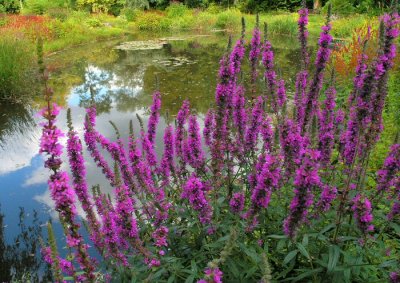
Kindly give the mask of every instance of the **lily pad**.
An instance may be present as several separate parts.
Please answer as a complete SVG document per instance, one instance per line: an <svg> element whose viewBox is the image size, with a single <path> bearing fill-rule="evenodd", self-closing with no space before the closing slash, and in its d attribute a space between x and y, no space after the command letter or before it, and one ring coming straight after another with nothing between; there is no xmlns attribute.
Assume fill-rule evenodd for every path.
<svg viewBox="0 0 400 283"><path fill-rule="evenodd" d="M168 43L167 41L157 40L149 40L145 41L133 41L121 43L121 44L115 47L115 49L124 50L156 50L161 49Z"/></svg>

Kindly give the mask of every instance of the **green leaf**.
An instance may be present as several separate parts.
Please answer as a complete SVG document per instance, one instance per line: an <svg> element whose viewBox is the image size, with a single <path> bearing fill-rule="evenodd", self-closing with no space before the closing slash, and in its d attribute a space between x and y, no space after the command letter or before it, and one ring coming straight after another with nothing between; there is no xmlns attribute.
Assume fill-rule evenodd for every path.
<svg viewBox="0 0 400 283"><path fill-rule="evenodd" d="M228 267L230 271L231 271L235 278L239 278L240 276L240 272L236 265L235 261L233 260L228 259L227 262Z"/></svg>
<svg viewBox="0 0 400 283"><path fill-rule="evenodd" d="M171 274L173 275L169 277L167 283L173 283L175 280L175 274Z"/></svg>
<svg viewBox="0 0 400 283"><path fill-rule="evenodd" d="M380 264L379 267L382 268L388 267L391 266L396 266L397 262L397 260L396 259L392 259L387 261L386 261Z"/></svg>
<svg viewBox="0 0 400 283"><path fill-rule="evenodd" d="M340 249L339 247L335 245L331 245L329 248L329 252L328 265L327 270L328 268L328 272L332 272L336 266L340 256Z"/></svg>
<svg viewBox="0 0 400 283"><path fill-rule="evenodd" d="M292 282L296 282L308 277L312 276L312 275L323 271L325 269L321 268L317 268L317 269L310 270L299 275L300 276L288 278L284 280L281 281L283 282L288 281Z"/></svg>
<svg viewBox="0 0 400 283"><path fill-rule="evenodd" d="M335 224L329 224L329 225L325 227L325 228L320 231L320 234L323 234L332 229L335 227Z"/></svg>
<svg viewBox="0 0 400 283"><path fill-rule="evenodd" d="M198 270L195 260L193 259L191 262L191 269L194 274L196 274Z"/></svg>
<svg viewBox="0 0 400 283"><path fill-rule="evenodd" d="M400 234L400 225L397 224L393 222L390 222L390 226L394 229L397 234Z"/></svg>
<svg viewBox="0 0 400 283"><path fill-rule="evenodd" d="M293 260L296 256L298 252L298 250L294 250L290 252L286 255L286 256L283 262L284 266L285 265Z"/></svg>
<svg viewBox="0 0 400 283"><path fill-rule="evenodd" d="M311 258L308 252L304 246L300 243L297 243L297 247L303 256L304 256L308 259L312 259Z"/></svg>
<svg viewBox="0 0 400 283"><path fill-rule="evenodd" d="M189 276L185 281L185 283L190 283L194 282L195 277L196 276L192 274L192 275Z"/></svg>
<svg viewBox="0 0 400 283"><path fill-rule="evenodd" d="M285 235L267 235L267 238L276 239L287 239L287 236Z"/></svg>
<svg viewBox="0 0 400 283"><path fill-rule="evenodd" d="M306 247L307 246L308 246L309 239L308 234L305 234L302 241L302 245Z"/></svg>

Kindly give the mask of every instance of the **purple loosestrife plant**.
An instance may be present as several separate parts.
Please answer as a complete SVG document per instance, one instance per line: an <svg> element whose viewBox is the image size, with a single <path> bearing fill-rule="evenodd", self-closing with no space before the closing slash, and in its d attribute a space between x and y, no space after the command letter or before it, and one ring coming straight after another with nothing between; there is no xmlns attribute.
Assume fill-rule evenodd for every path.
<svg viewBox="0 0 400 283"><path fill-rule="evenodd" d="M272 109L276 112L278 108L277 107L277 101L278 101L276 93L277 89L277 77L276 73L274 69L274 54L272 50L272 46L270 42L266 39L263 45L262 58L262 62L264 66L265 70L264 76L268 90L268 96L269 94L268 101L270 102Z"/></svg>
<svg viewBox="0 0 400 283"><path fill-rule="evenodd" d="M378 171L378 180L377 191L380 193L385 192L390 193L391 189L400 178L399 176L400 168L400 144L393 144L391 147L382 169Z"/></svg>
<svg viewBox="0 0 400 283"><path fill-rule="evenodd" d="M345 144L343 153L343 157L347 164L352 164L358 155L362 159L368 155L372 147L376 142L382 129L381 123L383 107L387 94L385 90L387 83L387 79L388 71L393 67L393 60L396 55L396 47L394 41L399 36L398 22L399 24L399 16L395 10L392 14L386 14L381 20L384 27L383 40L379 55L365 75L360 87L356 84L354 92L354 102L351 108L346 131L343 138Z"/></svg>
<svg viewBox="0 0 400 283"><path fill-rule="evenodd" d="M222 57L215 96L215 107L204 116L204 130L198 122L199 116L190 111L189 102L185 101L177 114L175 126L165 126L161 155L156 154L156 129L160 118L161 94L155 91L146 131L141 123L140 135L135 138L132 121L127 144L113 123L118 138L113 142L96 130L96 107L87 108L84 136L88 151L109 182L111 195L101 192L100 186L93 187L93 201L89 194L82 147L77 133L70 127L67 146L72 176L70 187L68 174L60 169L62 148L58 140L62 133L54 124L59 108L49 106L42 114L49 120L44 124L41 151L49 154L44 166L52 170L49 187L64 227L68 248L75 253L64 258L59 257L49 231L49 249L43 248L43 257L52 264L56 281L63 281L62 273L70 276L77 282L103 280L96 275L107 271L115 282L135 281L142 282L186 281L211 282L262 281L300 278L307 281L321 282L334 272L339 281L363 282L366 278L376 281L388 281L399 268L398 250L387 251L387 243L395 247L399 245L395 229L400 210L399 145L393 145L381 169L376 175L376 189L371 187L374 183L372 171L374 166L368 162L370 152L379 155L382 150L376 151L366 143L377 141L381 128L381 117L387 91L387 77L396 52L392 46L398 30L396 12L382 19L382 38L378 56L367 68L365 56L359 59L351 98L343 99L345 87L324 84L323 77L330 53L330 24L325 25L319 41L315 74L309 77L307 46L307 11L304 6L299 15L299 37L303 61L295 82L296 90L292 101L289 84L275 75L273 46L266 40L262 46L262 55L266 81L266 91L247 90L239 75L244 70L246 47L243 34L231 51ZM103 269L95 271L90 262L88 247L80 233L73 188L87 215L89 238L100 253ZM249 47L252 60L248 62L251 71L260 56L259 30ZM336 88L339 99L348 105L336 105ZM320 99L321 89L326 89L326 101ZM258 98L246 102L246 93ZM356 250L358 264L351 262ZM97 211L91 221L90 209ZM336 151L343 156L331 158ZM355 235L360 235L359 241L351 240ZM344 120L348 126L343 135ZM266 101L272 107L267 112ZM373 224L372 207L376 218ZM294 111L285 111L294 105ZM113 171L108 164L114 164ZM346 272L339 267L346 266Z"/></svg>
<svg viewBox="0 0 400 283"><path fill-rule="evenodd" d="M113 171L109 166L107 162L97 147L97 136L95 130L94 130L96 118L96 109L93 107L89 107L91 108L86 109L87 114L85 119L84 128L85 132L84 133L84 139L88 149L97 166L102 169L103 173L109 181L111 185L114 184L114 179L115 177Z"/></svg>
<svg viewBox="0 0 400 283"><path fill-rule="evenodd" d="M302 133L306 132L308 126L314 115L315 115L318 108L318 104L319 94L323 84L324 78L324 72L329 60L331 52L330 45L332 41L332 37L329 33L331 29L330 19L330 15L328 15L328 20L326 25L321 28L322 30L318 43L319 47L315 61L315 66L316 68L314 76L310 83L309 89L305 98L304 118L302 126Z"/></svg>
<svg viewBox="0 0 400 283"><path fill-rule="evenodd" d="M184 154L188 163L194 168L201 169L204 165L205 159L202 147L200 132L199 123L198 125L197 119L195 115L191 115L189 118L188 134L187 141L187 147Z"/></svg>
<svg viewBox="0 0 400 283"><path fill-rule="evenodd" d="M84 272L85 281L93 282L95 278L94 272L95 267L92 263L87 250L87 245L84 243L83 238L79 232L80 225L76 222L77 214L75 206L74 192L69 185L69 178L67 172L60 170L62 149L59 139L64 134L59 130L55 124L57 116L61 108L55 104L52 106L49 105L40 112L46 121L43 125L42 135L40 141L40 153L49 156L45 162L45 167L53 171L48 180L49 189L51 196L55 203L55 208L58 212L61 221L65 227L68 247L74 249L76 257L80 267Z"/></svg>
<svg viewBox="0 0 400 283"><path fill-rule="evenodd" d="M205 144L210 147L212 144L213 129L214 131L215 129L215 123L214 125L215 120L214 113L212 109L209 109L205 117L203 132L203 135L205 140Z"/></svg>
<svg viewBox="0 0 400 283"><path fill-rule="evenodd" d="M358 227L364 234L370 232L374 230L374 226L372 224L373 217L372 212L372 206L370 201L364 196L358 194L352 201L352 207L354 219L355 219Z"/></svg>
<svg viewBox="0 0 400 283"><path fill-rule="evenodd" d="M256 24L256 25L253 31L253 35L251 40L251 44L249 56L249 59L251 67L251 75L252 93L256 93L256 86L255 86L258 74L257 73L257 66L259 61L259 57L261 52L261 33L259 27L259 17L257 13Z"/></svg>
<svg viewBox="0 0 400 283"><path fill-rule="evenodd" d="M313 191L322 184L321 183L318 173L318 162L321 154L316 150L306 149L302 161L300 168L296 170L296 174L294 182L295 189L294 190L295 195L291 202L289 215L284 221L283 228L284 226L284 233L291 238L295 237L298 229L305 221L308 214L308 210L313 203L313 197L314 199Z"/></svg>
<svg viewBox="0 0 400 283"><path fill-rule="evenodd" d="M169 184L170 180L169 180L171 173L174 174L175 172L174 151L174 132L173 127L170 125L166 127L164 134L164 153L162 158L160 167L160 171L164 178L165 185Z"/></svg>
<svg viewBox="0 0 400 283"><path fill-rule="evenodd" d="M197 177L195 173L193 173L188 180L184 186L183 191L181 196L183 199L187 199L190 204L194 210L198 212L198 216L202 224L205 224L211 222L212 212L212 208L208 202L205 191L205 186L203 182Z"/></svg>
<svg viewBox="0 0 400 283"><path fill-rule="evenodd" d="M245 197L243 193L241 192L236 192L238 193L234 193L229 203L232 212L236 213L240 213L244 208Z"/></svg>
<svg viewBox="0 0 400 283"><path fill-rule="evenodd" d="M159 112L161 108L161 96L160 92L156 91L153 95L153 102L150 108L151 112L148 122L148 129L147 134L149 142L153 144L154 146L156 133L156 128L159 121L160 112L159 114Z"/></svg>
<svg viewBox="0 0 400 283"><path fill-rule="evenodd" d="M320 211L324 212L328 211L331 207L332 203L335 199L337 195L337 188L329 185L323 185L322 188L322 192L320 196L320 198L316 205L317 209Z"/></svg>
<svg viewBox="0 0 400 283"><path fill-rule="evenodd" d="M290 177L299 165L301 162L302 152L308 143L307 139L302 136L301 137L300 128L297 123L290 119L286 119L280 127L280 142L282 154L284 158L284 167L286 171L285 176Z"/></svg>
<svg viewBox="0 0 400 283"><path fill-rule="evenodd" d="M303 62L303 66L305 70L306 69L309 63L309 55L307 49L307 44L308 36L309 34L307 29L308 21L308 10L306 7L305 2L307 1L303 1L303 7L299 10L298 14L299 14L298 24L298 28L299 34L298 32L298 37L301 47L301 53Z"/></svg>
<svg viewBox="0 0 400 283"><path fill-rule="evenodd" d="M255 148L257 144L258 136L260 132L261 126L260 128L261 124L264 114L263 105L263 99L260 95L256 101L256 103L254 107L252 112L250 121L246 131L245 138L245 145L246 151L255 151Z"/></svg>
<svg viewBox="0 0 400 283"><path fill-rule="evenodd" d="M327 166L330 162L333 148L334 145L335 133L334 121L335 117L335 112L334 110L336 105L335 101L336 95L336 89L332 86L327 89L326 94L326 98L324 102L324 109L318 113L319 127L319 141L318 148L321 153L321 162L323 166Z"/></svg>
<svg viewBox="0 0 400 283"><path fill-rule="evenodd" d="M90 194L89 196L88 188L86 180L86 173L85 162L83 156L81 140L79 138L76 131L73 130L72 125L70 114L70 109L68 109L68 113L70 129L68 133L67 150L71 172L72 172L73 182L73 187L78 198L81 203L87 218L88 224L91 230L91 239L97 248L101 249L103 245L101 242L102 237L100 233L100 224L94 212L93 208L93 204Z"/></svg>

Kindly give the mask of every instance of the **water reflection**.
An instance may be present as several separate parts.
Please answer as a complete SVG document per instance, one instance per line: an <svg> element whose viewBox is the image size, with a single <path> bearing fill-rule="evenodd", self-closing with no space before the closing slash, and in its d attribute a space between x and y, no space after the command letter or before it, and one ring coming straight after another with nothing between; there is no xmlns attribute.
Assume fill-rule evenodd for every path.
<svg viewBox="0 0 400 283"><path fill-rule="evenodd" d="M12 244L8 244L5 238L5 230L7 227L4 223L4 219L5 215L0 212L0 278L1 282L13 282L17 281L24 282L52 282L52 277L49 267L42 259L40 255L40 238L42 238L42 224L39 220L37 212L35 210L32 216L32 222L28 225L25 219L31 215L26 214L24 209L20 208L18 228L19 226L19 231L13 238Z"/></svg>

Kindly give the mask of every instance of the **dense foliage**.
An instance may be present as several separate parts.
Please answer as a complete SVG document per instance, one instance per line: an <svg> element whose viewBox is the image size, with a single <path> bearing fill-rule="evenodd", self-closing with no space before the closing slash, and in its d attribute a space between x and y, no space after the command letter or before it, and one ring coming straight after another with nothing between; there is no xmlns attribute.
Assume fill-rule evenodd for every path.
<svg viewBox="0 0 400 283"><path fill-rule="evenodd" d="M156 154L156 128L159 121L162 93L155 91L146 130L140 117L140 134L136 138L131 121L128 141L123 140L115 124L117 140L112 142L96 130L96 105L88 107L84 125L84 141L92 158L114 189L113 196L105 195L97 184L89 193L81 139L72 126L70 111L67 150L71 176L62 169L62 147L59 139L64 135L55 124L60 108L51 102L51 89L45 88L48 105L41 113L45 120L39 151L46 155L45 167L51 170L49 189L64 228L67 246L72 253L65 259L58 255L53 235L49 229L49 247L43 247L44 258L52 267L55 280L61 282L66 278L88 282L110 278L116 282L223 282L272 282L276 281L357 282L399 281L400 147L398 140L391 146L383 166L372 176L368 174L370 157L382 131L382 114L387 94L387 79L396 54L395 40L399 34L399 15L394 11L381 17L380 45L375 60L367 61L364 51L359 55L353 89L343 105L337 105L334 81L325 82L326 67L330 58L332 38L329 17L320 34L319 45L312 73L307 45L308 9L302 8L299 13L298 27L302 56L302 70L297 74L294 100L288 99L284 81L278 77L274 64L274 53L265 31L263 41L257 24L247 53L243 29L242 36L235 44L231 52L221 59L214 109L210 109L204 118L204 126L201 131L199 118L185 100L176 118L175 125L168 125L164 130L162 157ZM86 243L80 233L75 196L84 210L91 243ZM247 54L250 68L251 88L246 90L242 83L242 65ZM91 245L98 250L104 261L95 265L89 253ZM255 82L261 78L265 80L265 89L260 90ZM262 62L265 74L258 73L256 66ZM48 80L45 71L42 79Z"/></svg>

